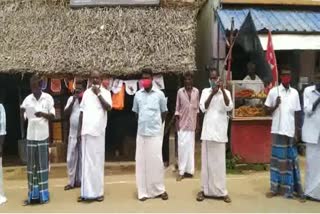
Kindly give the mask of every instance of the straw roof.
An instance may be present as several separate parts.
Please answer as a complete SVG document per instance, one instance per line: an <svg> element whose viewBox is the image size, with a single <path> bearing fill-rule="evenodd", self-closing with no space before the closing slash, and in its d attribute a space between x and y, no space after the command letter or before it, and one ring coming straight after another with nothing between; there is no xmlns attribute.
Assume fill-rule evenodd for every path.
<svg viewBox="0 0 320 214"><path fill-rule="evenodd" d="M125 76L137 74L144 67L151 67L155 73L165 73L191 71L195 71L195 52L196 10L185 8L166 8L162 7L148 8L96 8L73 10L61 4L48 4L46 0L0 0L0 72L29 72L50 75L80 74L85 75L95 69L107 74L115 76Z"/></svg>

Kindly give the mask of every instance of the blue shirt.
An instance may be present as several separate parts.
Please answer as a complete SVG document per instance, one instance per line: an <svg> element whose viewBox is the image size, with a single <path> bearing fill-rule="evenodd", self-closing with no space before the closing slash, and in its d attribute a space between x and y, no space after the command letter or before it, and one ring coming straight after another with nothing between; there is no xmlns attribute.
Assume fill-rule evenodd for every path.
<svg viewBox="0 0 320 214"><path fill-rule="evenodd" d="M161 114L162 113L167 111L167 102L163 92L157 89L152 88L150 92L148 92L143 89L139 90L136 94L134 98L133 106L132 111L138 114L138 134L142 136L157 136L161 134L162 123Z"/></svg>

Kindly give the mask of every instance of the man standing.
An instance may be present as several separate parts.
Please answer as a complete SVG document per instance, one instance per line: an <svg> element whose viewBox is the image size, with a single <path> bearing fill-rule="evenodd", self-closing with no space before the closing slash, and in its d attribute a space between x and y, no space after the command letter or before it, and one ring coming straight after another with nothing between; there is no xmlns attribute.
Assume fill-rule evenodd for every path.
<svg viewBox="0 0 320 214"><path fill-rule="evenodd" d="M305 191L305 195L311 199L320 200L320 146L320 87L320 83L312 86L307 87L304 92L304 107L305 117L303 126L302 131L302 139L306 144L306 172Z"/></svg>
<svg viewBox="0 0 320 214"><path fill-rule="evenodd" d="M152 84L153 77L151 69L144 69L142 72L142 83L143 89L139 90L134 97L133 110L138 116L138 126L136 148L136 178L138 193L138 199L143 202L149 198L161 197L164 201L168 199L168 195L165 190L164 181L164 167L162 155L162 144L163 140L162 127L167 111L166 99L162 91L155 89Z"/></svg>
<svg viewBox="0 0 320 214"><path fill-rule="evenodd" d="M3 146L5 138L6 132L6 115L5 110L2 104L3 100L3 90L5 89L0 89L1 90L0 93L0 205L6 202L7 200L6 196L5 198L3 183L3 175L2 162Z"/></svg>
<svg viewBox="0 0 320 214"><path fill-rule="evenodd" d="M256 91L254 92L259 92L263 90L264 90L264 84L262 80L256 75L256 66L253 62L249 62L247 65L247 71L248 75L242 80L250 82L246 84L247 83L242 84L246 89L250 89ZM258 82L255 84L249 83L252 81Z"/></svg>
<svg viewBox="0 0 320 214"><path fill-rule="evenodd" d="M294 88L290 87L291 77L291 72L287 69L283 69L280 76L281 81L280 85L271 89L265 102L265 105L269 113L271 113L273 118L271 130L272 136L272 146L270 166L270 175L271 189L266 195L269 199L277 195L281 194L288 198L292 198L294 192L298 193L302 198L303 194L301 183L297 149L294 143L294 138L297 133L295 123L298 123L297 114L301 109L298 92Z"/></svg>
<svg viewBox="0 0 320 214"><path fill-rule="evenodd" d="M78 132L78 144L81 136L82 156L82 167L81 190L81 195L78 199L78 202L87 201L98 201L100 202L104 200L104 174L105 152L105 132L107 124L107 111L112 109L111 93L101 86L101 78L99 72L93 72L91 75L92 86L85 91L80 106L80 114Z"/></svg>
<svg viewBox="0 0 320 214"><path fill-rule="evenodd" d="M192 73L188 72L184 74L184 87L178 90L176 104L176 109L175 113L176 119L176 125L178 133L178 154L179 174L176 181L181 181L185 177L192 177L194 173L194 158L195 136L195 132L197 125L197 118L199 111L199 90L193 87L193 78Z"/></svg>
<svg viewBox="0 0 320 214"><path fill-rule="evenodd" d="M65 186L64 190L69 190L81 186L81 142L77 143L77 135L79 122L80 110L80 105L84 91L86 87L86 82L82 81L76 81L76 86L74 95L69 98L66 105L64 112L67 117L70 117L69 121L69 127L70 125L69 132L68 144L67 157L67 167L69 180L68 185Z"/></svg>
<svg viewBox="0 0 320 214"><path fill-rule="evenodd" d="M28 198L23 205L27 205L35 203L46 203L49 201L48 178L48 149L49 127L49 121L53 119L55 115L54 101L51 95L48 94L41 91L41 81L38 77L34 76L30 79L30 84L32 93L25 98L21 106L23 115L25 111L28 120L27 139L27 160L28 194Z"/></svg>
<svg viewBox="0 0 320 214"><path fill-rule="evenodd" d="M227 134L229 118L227 113L233 109L233 104L230 92L223 87L222 82L219 77L219 73L215 70L211 70L209 82L211 87L209 88L203 89L200 101L200 109L204 114L204 118L201 137L202 142L201 155L202 156L201 163L201 192L198 193L197 197L197 201L203 201L205 197L222 198L226 203L230 203L231 201L226 188L226 163L225 159L226 149L226 143L228 142L228 138Z"/></svg>

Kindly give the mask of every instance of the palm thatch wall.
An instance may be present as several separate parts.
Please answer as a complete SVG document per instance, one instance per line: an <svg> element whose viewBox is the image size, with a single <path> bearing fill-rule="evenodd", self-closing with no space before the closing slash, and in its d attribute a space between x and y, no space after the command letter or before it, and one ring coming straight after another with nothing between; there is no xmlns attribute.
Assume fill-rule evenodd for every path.
<svg viewBox="0 0 320 214"><path fill-rule="evenodd" d="M128 76L136 74L144 67L151 67L157 73L192 71L196 70L195 61L195 53L196 9L183 7L179 8L158 7L154 8L96 8L73 10L63 4L52 4L45 0L0 0L0 72L29 72L50 75L86 75L94 69L113 76Z"/></svg>

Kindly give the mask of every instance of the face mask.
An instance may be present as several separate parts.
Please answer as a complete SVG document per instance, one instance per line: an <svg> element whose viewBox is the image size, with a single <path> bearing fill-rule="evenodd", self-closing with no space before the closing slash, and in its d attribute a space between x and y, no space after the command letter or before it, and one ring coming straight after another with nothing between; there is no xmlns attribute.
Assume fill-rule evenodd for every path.
<svg viewBox="0 0 320 214"><path fill-rule="evenodd" d="M152 81L153 80L147 79L143 79L142 78L141 83L143 87L143 88L147 89L151 87Z"/></svg>
<svg viewBox="0 0 320 214"><path fill-rule="evenodd" d="M217 86L216 82L209 79L209 83L211 88L215 88Z"/></svg>
<svg viewBox="0 0 320 214"><path fill-rule="evenodd" d="M280 77L281 79L281 83L285 86L289 86L289 85L291 81L291 76L289 75L284 75Z"/></svg>

